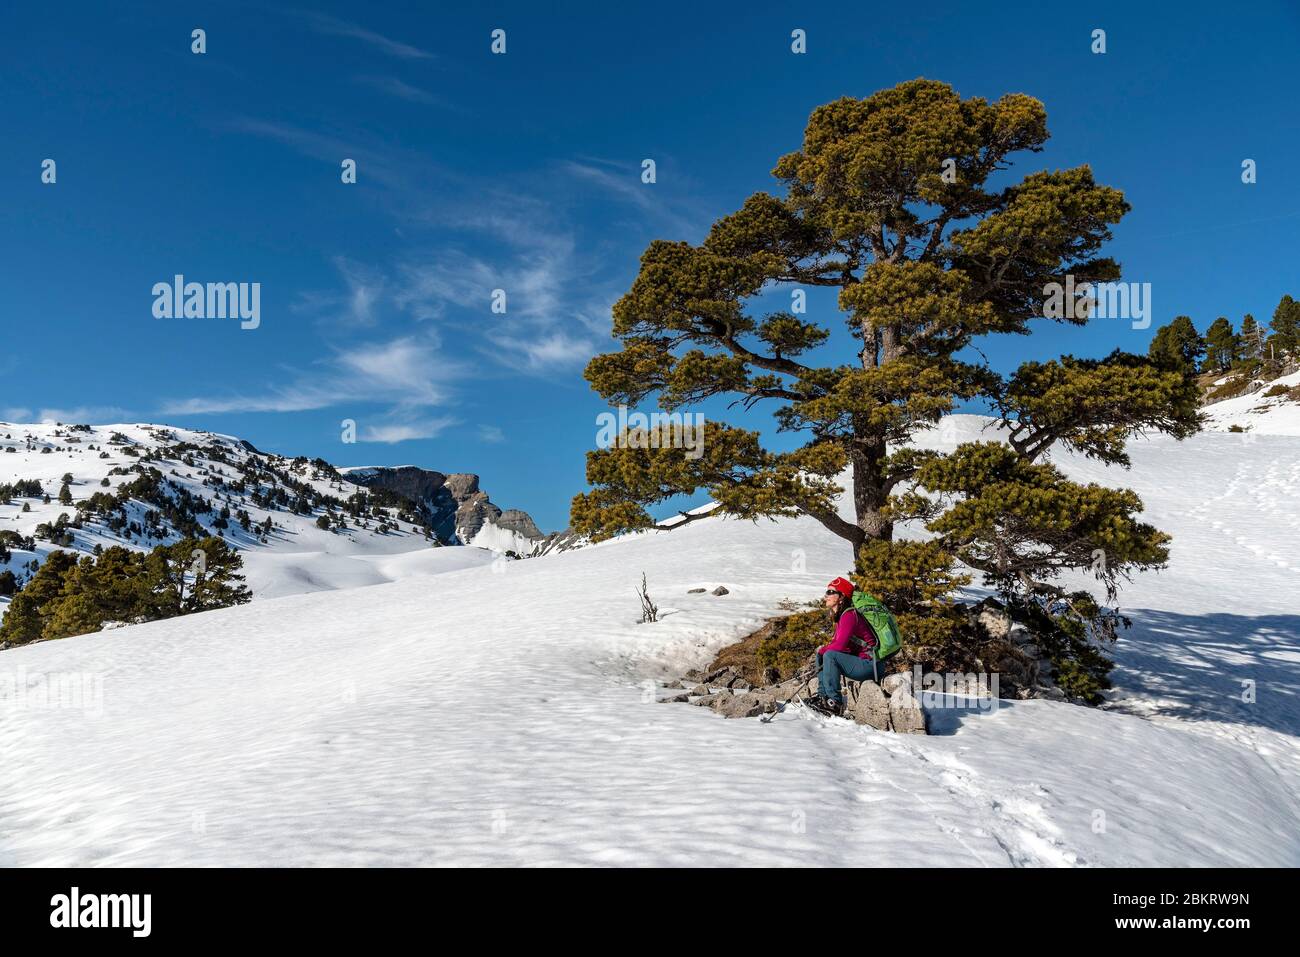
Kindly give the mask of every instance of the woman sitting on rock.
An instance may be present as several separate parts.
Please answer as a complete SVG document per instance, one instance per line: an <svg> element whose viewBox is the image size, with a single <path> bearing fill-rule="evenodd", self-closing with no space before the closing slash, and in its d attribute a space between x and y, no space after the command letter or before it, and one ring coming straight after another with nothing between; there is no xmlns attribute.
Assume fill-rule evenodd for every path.
<svg viewBox="0 0 1300 957"><path fill-rule="evenodd" d="M878 642L875 633L864 617L853 608L852 601L854 586L849 580L839 576L828 584L824 599L825 607L831 612L834 622L834 636L830 642L818 649L819 694L806 702L814 709L838 716L843 709L843 696L841 690L841 676L860 681L874 678L876 671L874 653Z"/></svg>

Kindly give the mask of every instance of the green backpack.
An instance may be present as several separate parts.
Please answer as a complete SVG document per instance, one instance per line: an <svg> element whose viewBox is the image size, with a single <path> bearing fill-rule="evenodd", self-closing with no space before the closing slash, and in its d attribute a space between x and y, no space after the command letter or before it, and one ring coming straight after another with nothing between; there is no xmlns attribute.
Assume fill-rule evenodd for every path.
<svg viewBox="0 0 1300 957"><path fill-rule="evenodd" d="M855 610L859 612L872 628L877 637L879 645L875 656L876 660L882 660L897 652L901 646L901 637L896 619L883 603L869 594L862 591L853 591L852 604Z"/></svg>

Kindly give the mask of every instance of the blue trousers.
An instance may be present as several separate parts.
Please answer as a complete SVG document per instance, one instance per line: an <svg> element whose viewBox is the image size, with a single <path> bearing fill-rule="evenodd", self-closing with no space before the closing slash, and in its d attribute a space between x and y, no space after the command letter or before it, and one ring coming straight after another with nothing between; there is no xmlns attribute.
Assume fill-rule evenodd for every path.
<svg viewBox="0 0 1300 957"><path fill-rule="evenodd" d="M860 658L856 655L840 652L831 652L817 657L820 675L819 690L822 697L843 704L843 696L841 692L841 675L857 681L874 679L875 675L872 658Z"/></svg>

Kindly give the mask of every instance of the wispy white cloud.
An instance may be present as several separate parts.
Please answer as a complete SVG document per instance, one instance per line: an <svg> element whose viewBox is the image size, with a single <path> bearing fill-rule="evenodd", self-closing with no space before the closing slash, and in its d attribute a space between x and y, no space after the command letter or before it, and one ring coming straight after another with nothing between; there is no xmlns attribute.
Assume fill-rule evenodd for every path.
<svg viewBox="0 0 1300 957"><path fill-rule="evenodd" d="M400 278L394 301L399 308L420 319L440 318L450 306L480 311L506 323L509 317L533 318L556 314L564 306L564 288L573 275L573 238L567 235L555 234L538 237L530 248L503 256L494 262L456 250L440 250L423 259L407 261L399 266ZM505 292L506 312L494 314L490 312L495 288Z"/></svg>
<svg viewBox="0 0 1300 957"><path fill-rule="evenodd" d="M79 406L70 408L42 408L34 413L31 408L21 407L10 407L3 410L2 420L11 423L51 423L60 422L70 424L106 424L132 421L133 417L125 410L116 406Z"/></svg>
<svg viewBox="0 0 1300 957"><path fill-rule="evenodd" d="M407 171L409 164L407 158L390 149L373 149L357 139L305 129L286 123L249 117L237 117L226 125L234 131L267 139L283 144L310 158L338 167L346 157L357 162L357 175L374 181L395 190L404 191L411 188L412 182Z"/></svg>
<svg viewBox="0 0 1300 957"><path fill-rule="evenodd" d="M305 14L308 23L312 29L321 34L344 37L358 40L371 46L388 55L403 59L433 59L436 55L415 46L383 35L356 24L326 14L313 12Z"/></svg>
<svg viewBox="0 0 1300 957"><path fill-rule="evenodd" d="M639 166L633 167L601 161L583 161L569 160L560 164L562 170L581 183L594 187L621 202L631 205L647 218L672 231L681 238L697 235L706 221L702 216L689 209L679 209L680 205L690 207L688 202L680 198L670 202L670 194L664 185L659 183L648 184L641 181L641 170Z"/></svg>
<svg viewBox="0 0 1300 957"><path fill-rule="evenodd" d="M572 235L551 234L535 237L535 245L493 262L460 251L446 252L401 265L394 296L396 305L416 318L438 320L465 314L481 316L476 339L467 345L496 364L531 374L570 369L592 357L608 329L610 300L590 290L588 269L576 259ZM492 313L493 290L505 292L505 313Z"/></svg>
<svg viewBox="0 0 1300 957"><path fill-rule="evenodd" d="M416 420L407 422L389 422L372 425L363 423L357 440L364 442L394 444L406 441L434 438L447 428L457 424L459 420L453 417L446 416L437 418Z"/></svg>
<svg viewBox="0 0 1300 957"><path fill-rule="evenodd" d="M442 355L436 336L418 337L409 336L387 341L340 348L315 371L288 370L289 382L258 393L199 396L165 402L160 410L163 415L184 415L243 412L296 412L344 406L350 404L389 403L399 410L443 405L453 401L449 382L466 373L463 365Z"/></svg>
<svg viewBox="0 0 1300 957"><path fill-rule="evenodd" d="M531 336L525 328L523 333L509 336L501 334L492 336L490 346L479 350L491 355L498 361L518 371L533 374L542 374L557 370L570 370L584 364L598 352L597 341L590 337L573 335L561 330L543 331Z"/></svg>
<svg viewBox="0 0 1300 957"><path fill-rule="evenodd" d="M377 310L383 299L387 285L387 279L376 270L342 256L335 256L332 261L346 287L346 291L329 291L311 290L299 292L296 299L290 307L293 312L313 316L325 324L352 328L373 326L378 321Z"/></svg>
<svg viewBox="0 0 1300 957"><path fill-rule="evenodd" d="M356 77L358 82L387 95L410 102L438 106L449 106L448 102L425 90L405 82L399 78L388 75L364 75Z"/></svg>
<svg viewBox="0 0 1300 957"><path fill-rule="evenodd" d="M505 438L504 433L500 427L494 425L480 424L478 428L478 436L481 441L494 444L504 442Z"/></svg>

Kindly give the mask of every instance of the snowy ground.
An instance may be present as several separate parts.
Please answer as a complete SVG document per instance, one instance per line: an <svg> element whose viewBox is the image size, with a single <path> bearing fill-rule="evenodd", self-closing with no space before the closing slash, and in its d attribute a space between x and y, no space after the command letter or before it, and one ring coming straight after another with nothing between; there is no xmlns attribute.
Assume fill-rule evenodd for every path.
<svg viewBox="0 0 1300 957"><path fill-rule="evenodd" d="M1258 433L1278 435L1300 436L1300 402L1283 396L1266 397L1265 393L1273 386L1284 386L1290 389L1300 386L1300 371L1262 384L1255 392L1212 404L1204 408L1207 418L1207 428L1222 431L1235 427Z"/></svg>
<svg viewBox="0 0 1300 957"><path fill-rule="evenodd" d="M713 651L756 626L782 599L815 600L827 579L850 569L848 549L810 520L749 523L719 519L532 560L465 567L358 589L294 595L207 614L15 649L0 655L0 679L84 678L92 707L44 708L32 692L0 713L0 865L770 864L1019 866L1300 865L1300 600L1300 438L1206 434L1180 444L1163 438L1134 444L1132 474L1065 459L1070 473L1137 488L1153 522L1176 536L1171 568L1135 581L1123 601L1136 626L1120 646L1115 699L1103 710L1039 701L1007 703L992 713L968 704L935 712L933 737L904 737L790 710L769 723L725 720L701 708L655 703L654 680L706 662ZM982 421L959 415L928 437L935 446L972 438ZM643 571L665 617L640 625L634 588ZM720 583L731 589L723 598L686 590ZM1241 701L1243 681L1255 681L1255 703Z"/></svg>

